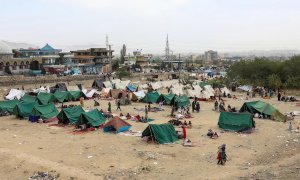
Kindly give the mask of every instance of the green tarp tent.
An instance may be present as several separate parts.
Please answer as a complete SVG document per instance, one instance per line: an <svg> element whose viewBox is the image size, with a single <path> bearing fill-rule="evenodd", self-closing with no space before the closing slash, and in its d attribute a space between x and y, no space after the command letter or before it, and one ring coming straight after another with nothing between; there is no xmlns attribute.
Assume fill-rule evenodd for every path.
<svg viewBox="0 0 300 180"><path fill-rule="evenodd" d="M55 107L54 103L49 103L51 104L43 105L37 105L34 107L32 112L31 115L39 116L43 119L47 119L57 116L58 112L57 108Z"/></svg>
<svg viewBox="0 0 300 180"><path fill-rule="evenodd" d="M181 96L176 96L175 98L175 102L178 106L179 107L188 107L190 105L190 101L188 97L185 95Z"/></svg>
<svg viewBox="0 0 300 180"><path fill-rule="evenodd" d="M97 127L105 123L106 119L103 114L102 115L98 109L94 109L88 112L83 112L80 116L77 122L76 121L76 126L79 126L83 124L87 124L87 127Z"/></svg>
<svg viewBox="0 0 300 180"><path fill-rule="evenodd" d="M34 106L38 105L38 102L37 101L31 102L23 102L25 101L18 103L15 107L13 113L15 115L18 117L29 117L29 116L33 110Z"/></svg>
<svg viewBox="0 0 300 180"><path fill-rule="evenodd" d="M68 108L63 108L57 116L57 117L59 120L59 122L57 123L68 124L75 124L82 113L85 112L82 108L81 106L76 106Z"/></svg>
<svg viewBox="0 0 300 180"><path fill-rule="evenodd" d="M78 99L82 97L82 92L80 91L68 91L71 95L72 99L75 99L73 100Z"/></svg>
<svg viewBox="0 0 300 180"><path fill-rule="evenodd" d="M240 112L248 112L254 115L254 114L258 113L263 115L266 119L268 116L270 117L276 121L284 121L284 115L282 114L275 108L271 105L265 102L261 101L254 101L252 102L245 102L242 107L241 106Z"/></svg>
<svg viewBox="0 0 300 180"><path fill-rule="evenodd" d="M38 100L40 104L45 105L50 104L48 103L54 102L55 98L53 94L51 93L46 93L40 92L37 97Z"/></svg>
<svg viewBox="0 0 300 180"><path fill-rule="evenodd" d="M62 103L62 102L71 100L72 98L71 94L67 91L56 91L54 94L55 99L59 102Z"/></svg>
<svg viewBox="0 0 300 180"><path fill-rule="evenodd" d="M6 111L10 113L12 113L15 107L19 102L19 100L9 100L7 101L0 101L0 111Z"/></svg>
<svg viewBox="0 0 300 180"><path fill-rule="evenodd" d="M155 103L159 100L160 94L158 92L154 91L147 93L143 99L142 98L142 102L149 103Z"/></svg>
<svg viewBox="0 0 300 180"><path fill-rule="evenodd" d="M219 117L219 121L218 122L219 128L226 130L239 132L248 130L253 128L254 126L255 128L255 123L253 120L253 115L249 113L239 113L225 112L221 112Z"/></svg>
<svg viewBox="0 0 300 180"><path fill-rule="evenodd" d="M170 105L174 104L174 100L176 95L174 94L162 94L159 99L159 101L163 101L165 104Z"/></svg>
<svg viewBox="0 0 300 180"><path fill-rule="evenodd" d="M35 96L33 96L26 94L20 99L20 101L25 102L36 102L37 101L37 97Z"/></svg>
<svg viewBox="0 0 300 180"><path fill-rule="evenodd" d="M174 142L178 141L178 136L172 124L162 124L158 125L154 124L149 124L149 125L142 133L142 137L149 136L156 142L159 144L173 143Z"/></svg>
<svg viewBox="0 0 300 180"><path fill-rule="evenodd" d="M210 83L204 82L199 82L199 86L202 88L204 88L204 86L209 85L210 85Z"/></svg>

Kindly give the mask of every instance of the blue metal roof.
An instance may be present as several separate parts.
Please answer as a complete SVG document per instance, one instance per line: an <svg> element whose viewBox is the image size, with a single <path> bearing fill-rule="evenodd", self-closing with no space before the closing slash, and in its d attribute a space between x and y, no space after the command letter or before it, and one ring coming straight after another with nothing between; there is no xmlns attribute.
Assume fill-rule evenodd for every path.
<svg viewBox="0 0 300 180"><path fill-rule="evenodd" d="M39 50L46 51L55 51L55 49L51 46L48 44L47 44L42 48Z"/></svg>

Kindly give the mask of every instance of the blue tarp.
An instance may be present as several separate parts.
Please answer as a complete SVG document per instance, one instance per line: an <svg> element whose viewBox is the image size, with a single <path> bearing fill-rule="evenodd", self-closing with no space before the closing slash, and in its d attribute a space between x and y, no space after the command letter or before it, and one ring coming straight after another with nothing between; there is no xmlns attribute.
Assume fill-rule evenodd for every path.
<svg viewBox="0 0 300 180"><path fill-rule="evenodd" d="M127 86L128 90L132 91L132 92L136 90L136 87L133 85L131 84Z"/></svg>

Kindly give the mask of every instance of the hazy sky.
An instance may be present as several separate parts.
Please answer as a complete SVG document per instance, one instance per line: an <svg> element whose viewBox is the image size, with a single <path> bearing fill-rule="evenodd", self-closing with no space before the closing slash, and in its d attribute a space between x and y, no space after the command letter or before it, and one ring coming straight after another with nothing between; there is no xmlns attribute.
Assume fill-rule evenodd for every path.
<svg viewBox="0 0 300 180"><path fill-rule="evenodd" d="M105 35L108 34L111 43L118 53L121 46L124 42L130 51L134 49L141 49L145 52L164 53L166 35L169 34L170 47L176 53L190 52L201 53L206 50L212 49L220 51L231 51L283 49L300 49L300 0L295 0L0 0L0 39L10 41L31 43L41 46L47 42L58 48L66 48L74 45L85 46L98 45L105 46Z"/></svg>

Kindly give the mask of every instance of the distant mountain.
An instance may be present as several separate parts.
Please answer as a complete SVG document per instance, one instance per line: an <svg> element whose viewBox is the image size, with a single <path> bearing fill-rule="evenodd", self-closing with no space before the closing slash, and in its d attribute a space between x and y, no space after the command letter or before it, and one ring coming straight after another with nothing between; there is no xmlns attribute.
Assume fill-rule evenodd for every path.
<svg viewBox="0 0 300 180"><path fill-rule="evenodd" d="M251 50L253 51L236 52L228 52L226 53L230 56L237 56L248 57L252 56L265 57L279 56L280 57L290 57L295 55L299 55L300 53L300 51L298 50Z"/></svg>
<svg viewBox="0 0 300 180"><path fill-rule="evenodd" d="M30 47L34 48L38 47L36 45L25 43L7 42L9 41L6 41L2 40L0 41L4 43L12 49L18 49L22 48L26 49Z"/></svg>

